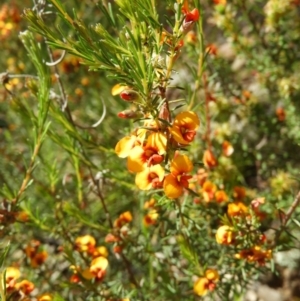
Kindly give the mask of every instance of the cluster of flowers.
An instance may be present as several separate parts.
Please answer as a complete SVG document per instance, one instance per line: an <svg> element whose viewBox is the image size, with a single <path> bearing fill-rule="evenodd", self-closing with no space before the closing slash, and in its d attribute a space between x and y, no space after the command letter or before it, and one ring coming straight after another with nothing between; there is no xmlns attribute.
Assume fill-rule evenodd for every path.
<svg viewBox="0 0 300 301"><path fill-rule="evenodd" d="M231 224L221 226L217 229L216 238L217 243L221 244L234 246L238 251L234 258L243 259L250 263L255 263L261 266L264 266L268 260L272 259L272 252L271 248L268 248L266 237L262 232L255 227L256 219L262 219L265 215L259 210L260 205L264 203L264 198L257 198L251 202L250 207L247 207L244 203L240 201L232 203L230 207L228 207L228 217Z"/></svg>
<svg viewBox="0 0 300 301"><path fill-rule="evenodd" d="M96 241L94 237L90 235L85 235L76 238L74 245L74 249L80 253L86 258L91 261L89 267L83 269L79 266L71 266L72 271L73 269L73 274L70 280L71 282L76 283L80 282L84 279L86 280L90 280L94 279L94 281L99 282L103 280L106 274L109 264L108 257L109 253L107 247L102 245L100 246L96 246ZM105 243L114 243L112 251L116 255L122 252L123 247L122 243L127 235L129 230L128 224L132 221L132 216L130 212L126 211L121 214L113 223L113 232L108 234L105 239Z"/></svg>
<svg viewBox="0 0 300 301"><path fill-rule="evenodd" d="M76 283L80 282L83 278L87 280L95 279L95 281L102 281L106 273L107 268L109 263L107 259L108 255L108 249L104 246L96 246L96 241L94 237L90 235L79 236L75 241L75 250L86 255L91 258L91 262L89 267L83 269L79 266L70 266L74 273L69 281Z"/></svg>
<svg viewBox="0 0 300 301"><path fill-rule="evenodd" d="M6 269L5 275L6 287L6 292L8 296L14 296L15 300L19 300L21 299L25 301L29 301L31 300L29 295L34 291L35 287L34 283L26 279L24 279L19 282L16 281L21 277L21 273L18 267L9 267L7 268ZM47 293L37 296L36 300L39 301L50 301L53 299L51 295Z"/></svg>
<svg viewBox="0 0 300 301"><path fill-rule="evenodd" d="M36 240L32 240L26 247L25 249L25 253L30 262L31 267L36 268L42 264L44 263L48 256L48 255L47 251L43 250L40 249L41 244L40 241Z"/></svg>
<svg viewBox="0 0 300 301"><path fill-rule="evenodd" d="M5 4L1 6L0 11L0 41L2 41L10 37L12 31L16 30L21 19L21 15L19 10L15 4L7 5L9 4Z"/></svg>
<svg viewBox="0 0 300 301"><path fill-rule="evenodd" d="M196 113L192 111L186 111L178 114L175 118L172 126L166 128L160 125L158 121L152 119L145 121L144 128L136 130L131 136L123 137L117 144L115 150L118 156L122 158L127 158L127 167L130 172L136 173L135 182L139 189L144 190L163 188L165 195L172 199L180 197L184 193L184 189L189 187L188 180L193 177L189 174L193 169L192 161L186 156L176 151L173 155L172 161L170 158L172 150L182 146L186 146L193 141L200 123L199 119ZM165 167L169 162L169 173L167 173L165 168L160 164L164 163Z"/></svg>

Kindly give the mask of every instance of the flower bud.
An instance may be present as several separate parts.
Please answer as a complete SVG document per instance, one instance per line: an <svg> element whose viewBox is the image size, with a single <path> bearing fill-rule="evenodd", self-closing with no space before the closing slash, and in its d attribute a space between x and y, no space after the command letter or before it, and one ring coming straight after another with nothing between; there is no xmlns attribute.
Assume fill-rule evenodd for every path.
<svg viewBox="0 0 300 301"><path fill-rule="evenodd" d="M120 97L124 100L129 102L134 101L139 99L139 95L136 91L132 90L125 90L120 93Z"/></svg>

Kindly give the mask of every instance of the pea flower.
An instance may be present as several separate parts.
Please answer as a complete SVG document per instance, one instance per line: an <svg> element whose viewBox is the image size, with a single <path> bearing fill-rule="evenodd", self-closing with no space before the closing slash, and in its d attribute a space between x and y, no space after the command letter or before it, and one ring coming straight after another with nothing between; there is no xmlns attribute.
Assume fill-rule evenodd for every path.
<svg viewBox="0 0 300 301"><path fill-rule="evenodd" d="M172 127L169 129L175 141L181 144L186 145L193 141L196 134L196 130L197 130L200 124L199 118L198 118L197 114L191 111L186 111L178 114L175 118Z"/></svg>
<svg viewBox="0 0 300 301"><path fill-rule="evenodd" d="M144 170L136 174L135 182L138 188L142 190L149 190L152 188L159 188L162 186L162 182L164 178L165 171L164 171L163 167L157 164L158 165L153 165L144 169Z"/></svg>
<svg viewBox="0 0 300 301"><path fill-rule="evenodd" d="M216 167L218 164L218 162L213 153L211 150L205 150L203 156L203 162L205 166L205 167L210 168Z"/></svg>
<svg viewBox="0 0 300 301"><path fill-rule="evenodd" d="M22 280L22 281L16 284L15 287L17 290L22 291L24 295L29 295L34 289L34 284L31 282L27 280Z"/></svg>
<svg viewBox="0 0 300 301"><path fill-rule="evenodd" d="M212 201L214 199L215 193L217 189L217 186L213 183L209 181L205 181L202 187L202 194L205 201L208 202Z"/></svg>
<svg viewBox="0 0 300 301"><path fill-rule="evenodd" d="M7 290L11 290L15 287L16 281L20 276L21 274L19 269L14 267L9 267L7 268L6 269L6 288Z"/></svg>
<svg viewBox="0 0 300 301"><path fill-rule="evenodd" d="M272 256L272 251L271 249L265 250L263 249L259 246L253 246L252 248L243 250L239 252L239 253L235 255L235 258L240 259L244 259L248 261L250 263L258 263L258 265L263 266L265 265L266 261L266 260L270 260Z"/></svg>
<svg viewBox="0 0 300 301"><path fill-rule="evenodd" d="M127 161L127 166L129 171L134 172L141 172L147 167L161 163L164 159L164 155L166 151L167 139L163 133L159 132L154 133L150 134L145 145L144 146L140 145L135 146L130 152Z"/></svg>
<svg viewBox="0 0 300 301"><path fill-rule="evenodd" d="M98 257L92 260L89 270L89 272L95 276L96 280L102 280L104 277L106 273L106 270L108 266L108 261L105 257L101 256Z"/></svg>
<svg viewBox="0 0 300 301"><path fill-rule="evenodd" d="M184 21L183 19L182 30L185 32L189 31L192 27L195 22L197 22L200 16L199 10L196 8L190 11L188 5L188 1L184 1L182 9L182 11L185 16Z"/></svg>
<svg viewBox="0 0 300 301"><path fill-rule="evenodd" d="M227 214L232 217L235 216L243 216L247 214L248 213L248 209L246 205L242 202L236 201L237 202L233 202L229 204L228 205Z"/></svg>
<svg viewBox="0 0 300 301"><path fill-rule="evenodd" d="M163 184L164 191L167 197L172 198L176 198L180 197L183 193L184 192L184 188L188 188L189 185L188 180L192 178L192 176L187 174L188 173L192 171L193 167L193 165L190 159L185 155L177 155L172 161L171 163L170 170L171 173L166 176L164 182L164 186Z"/></svg>
<svg viewBox="0 0 300 301"><path fill-rule="evenodd" d="M198 296L202 296L206 295L208 291L212 291L215 289L216 285L216 284L219 280L219 275L217 270L213 269L208 269L207 271L206 269L205 275L204 277L200 277L194 284L194 291Z"/></svg>
<svg viewBox="0 0 300 301"><path fill-rule="evenodd" d="M95 248L96 242L94 237L90 235L83 235L85 236L81 236L77 238L76 237L75 244L75 249L79 251L80 252L93 252Z"/></svg>
<svg viewBox="0 0 300 301"><path fill-rule="evenodd" d="M218 244L229 245L233 243L234 239L233 228L229 226L225 225L223 225L217 229L216 236L216 240Z"/></svg>

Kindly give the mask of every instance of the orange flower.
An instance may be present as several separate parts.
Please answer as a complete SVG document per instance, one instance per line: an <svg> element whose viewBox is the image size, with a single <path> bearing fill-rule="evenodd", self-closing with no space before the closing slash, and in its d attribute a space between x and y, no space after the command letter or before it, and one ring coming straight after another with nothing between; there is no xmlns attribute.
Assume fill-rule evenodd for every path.
<svg viewBox="0 0 300 301"><path fill-rule="evenodd" d="M184 6L182 10L185 15L185 17L183 21L182 28L184 32L185 32L189 31L192 27L194 23L198 21L200 16L199 10L196 8L190 11L185 7Z"/></svg>
<svg viewBox="0 0 300 301"><path fill-rule="evenodd" d="M170 132L176 142L186 145L193 141L196 134L196 130L197 130L200 124L199 118L198 118L197 114L191 111L186 111L178 114L175 118L172 127L170 128Z"/></svg>
<svg viewBox="0 0 300 301"><path fill-rule="evenodd" d="M33 268L35 268L39 266L45 262L48 256L48 254L45 250L35 254L35 256L31 258L31 262L30 263Z"/></svg>
<svg viewBox="0 0 300 301"><path fill-rule="evenodd" d="M202 168L198 169L196 176L197 180L197 182L198 182L200 186L204 186L203 185L205 182L208 176L208 174L206 170Z"/></svg>
<svg viewBox="0 0 300 301"><path fill-rule="evenodd" d="M172 160L170 168L171 173L165 177L163 188L165 193L167 197L172 198L176 198L180 197L183 193L184 192L184 188L188 188L189 185L188 180L192 178L192 177L193 176L185 174L191 172L193 168L193 165L189 158L185 155L178 155Z"/></svg>
<svg viewBox="0 0 300 301"><path fill-rule="evenodd" d="M246 205L244 203L238 201L228 204L227 214L230 216L242 216L247 214L248 213L248 209Z"/></svg>
<svg viewBox="0 0 300 301"><path fill-rule="evenodd" d="M209 269L207 271L206 269L205 275L204 277L200 277L194 284L194 291L198 296L202 296L206 295L208 291L210 291L214 290L219 279L219 275L216 269Z"/></svg>
<svg viewBox="0 0 300 301"><path fill-rule="evenodd" d="M206 50L208 54L215 55L216 57L217 53L217 48L215 44L209 44L208 46L207 44Z"/></svg>
<svg viewBox="0 0 300 301"><path fill-rule="evenodd" d="M276 114L278 121L282 122L285 121L286 117L286 113L284 109L285 108L279 107L276 109Z"/></svg>
<svg viewBox="0 0 300 301"><path fill-rule="evenodd" d="M96 244L95 238L90 235L83 235L85 236L81 236L77 238L76 237L75 244L75 249L79 251L80 252L93 252Z"/></svg>
<svg viewBox="0 0 300 301"><path fill-rule="evenodd" d="M246 259L248 262L253 263L257 263L261 266L264 266L266 261L266 260L270 260L272 257L272 251L271 249L265 250L261 249L261 247L259 246L255 246L250 249L243 250L239 252L239 253L235 255L235 258L240 259Z"/></svg>
<svg viewBox="0 0 300 301"><path fill-rule="evenodd" d="M105 242L107 243L111 243L119 241L119 238L116 236L110 233L108 233L105 238Z"/></svg>
<svg viewBox="0 0 300 301"><path fill-rule="evenodd" d="M108 257L108 251L106 247L104 246L99 246L97 247L96 247L92 255L94 258L97 257L101 256L106 257Z"/></svg>
<svg viewBox="0 0 300 301"><path fill-rule="evenodd" d="M228 201L228 197L225 191L223 190L218 190L215 194L215 200L219 203L223 203Z"/></svg>
<svg viewBox="0 0 300 301"><path fill-rule="evenodd" d="M205 150L203 156L203 162L205 166L205 167L210 168L216 167L218 163L217 160L214 155L212 151L210 150Z"/></svg>
<svg viewBox="0 0 300 301"><path fill-rule="evenodd" d="M154 208L155 204L156 204L156 200L153 198L152 197L149 201L145 202L144 207L144 209Z"/></svg>
<svg viewBox="0 0 300 301"><path fill-rule="evenodd" d="M203 184L202 189L202 194L205 201L208 202L214 199L215 191L216 193L217 188L215 184L209 181L207 181Z"/></svg>
<svg viewBox="0 0 300 301"><path fill-rule="evenodd" d="M222 147L223 155L228 157L232 155L234 151L234 149L232 145L227 141L224 141L222 145Z"/></svg>
<svg viewBox="0 0 300 301"><path fill-rule="evenodd" d="M25 295L29 295L34 289L34 284L31 282L27 280L23 280L15 285L16 289L22 291Z"/></svg>
<svg viewBox="0 0 300 301"><path fill-rule="evenodd" d="M123 225L132 221L132 216L130 212L131 211L127 211L123 213L119 216L119 218L114 221L114 227L121 228Z"/></svg>
<svg viewBox="0 0 300 301"><path fill-rule="evenodd" d="M216 233L216 240L218 244L220 244L229 245L233 243L234 239L233 228L229 226L225 225L219 227Z"/></svg>
<svg viewBox="0 0 300 301"><path fill-rule="evenodd" d="M164 155L166 151L167 139L165 135L159 132L157 132L149 135L147 142L144 146L138 145L131 149L130 153L127 160L127 166L129 171L134 172L141 172L147 167L161 163L164 159Z"/></svg>
<svg viewBox="0 0 300 301"><path fill-rule="evenodd" d="M162 187L162 182L164 178L165 171L164 171L163 167L157 164L158 165L153 165L136 174L135 182L138 188L142 190L149 190L152 188L158 188Z"/></svg>
<svg viewBox="0 0 300 301"><path fill-rule="evenodd" d="M243 187L238 186L234 187L233 197L237 200L241 200L240 201L244 199L246 195L246 191L244 187Z"/></svg>
<svg viewBox="0 0 300 301"><path fill-rule="evenodd" d="M147 226L154 225L156 222L159 216L158 212L156 212L158 211L154 209L149 212L149 213L144 216L143 221L145 226Z"/></svg>
<svg viewBox="0 0 300 301"><path fill-rule="evenodd" d="M105 257L101 256L96 258L91 262L91 264L89 270L96 278L98 280L102 280L104 277L106 273L106 270L108 266L108 261Z"/></svg>

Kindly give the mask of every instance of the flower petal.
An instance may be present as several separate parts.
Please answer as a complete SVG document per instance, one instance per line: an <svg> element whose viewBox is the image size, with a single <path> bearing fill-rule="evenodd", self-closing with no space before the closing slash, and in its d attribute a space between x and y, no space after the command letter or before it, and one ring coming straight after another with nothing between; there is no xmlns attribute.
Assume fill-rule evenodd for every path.
<svg viewBox="0 0 300 301"><path fill-rule="evenodd" d="M170 198L177 198L181 196L183 194L184 190L176 178L176 177L171 174L170 174L165 177L163 188L166 196Z"/></svg>
<svg viewBox="0 0 300 301"><path fill-rule="evenodd" d="M172 161L171 163L170 170L172 174L176 176L183 173L188 173L193 170L193 165L190 159L185 155L177 155Z"/></svg>

